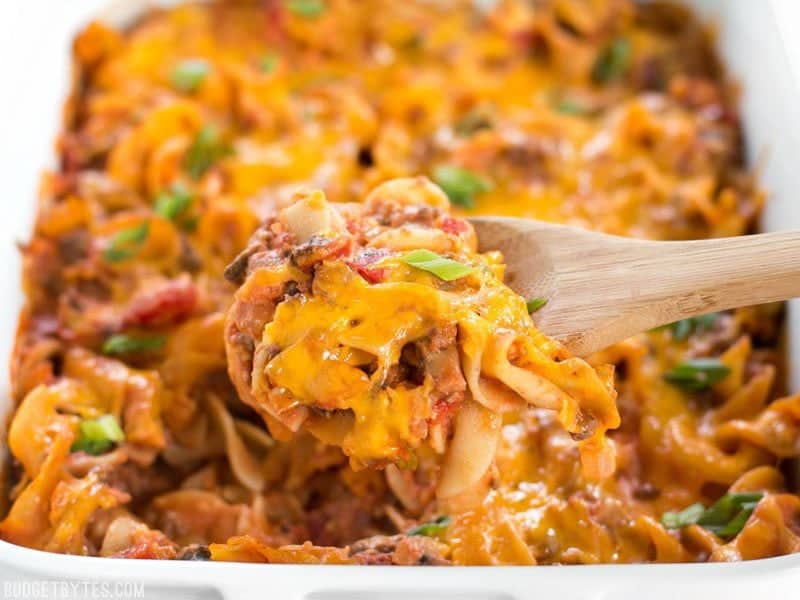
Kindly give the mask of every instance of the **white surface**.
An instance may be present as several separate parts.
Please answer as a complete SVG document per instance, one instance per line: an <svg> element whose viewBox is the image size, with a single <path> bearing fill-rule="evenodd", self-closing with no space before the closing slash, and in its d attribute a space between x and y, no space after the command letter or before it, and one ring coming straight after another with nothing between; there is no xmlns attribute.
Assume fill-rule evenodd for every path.
<svg viewBox="0 0 800 600"><path fill-rule="evenodd" d="M266 598L322 600L479 599L577 599L659 600L787 598L800 596L800 555L735 564L472 568L368 567L325 567L132 561L50 555L0 542L0 582L5 584L23 577L103 582L124 581L145 582L146 598ZM12 243L28 236L39 172L52 158L51 148L60 120L60 107L66 92L66 73L69 41L76 27L97 9L108 4L103 0L0 0L0 53L2 68L0 83L0 174L3 187L3 217L0 221L0 259L5 276L0 317L0 363L7 365L20 301L18 255ZM731 68L744 85L743 110L751 157L767 151L762 183L771 194L765 221L766 229L800 228L800 92L796 83L800 68L800 3L796 0L696 0L696 4L710 15L722 15L720 45ZM795 305L792 313L795 355L800 357L800 312ZM102 591L89 587L70 595L38 597L103 597ZM5 413L7 375L5 369L0 376L0 412ZM800 388L800 366L796 358L793 390ZM10 595L0 586L0 598ZM770 3L778 19L771 18Z"/></svg>

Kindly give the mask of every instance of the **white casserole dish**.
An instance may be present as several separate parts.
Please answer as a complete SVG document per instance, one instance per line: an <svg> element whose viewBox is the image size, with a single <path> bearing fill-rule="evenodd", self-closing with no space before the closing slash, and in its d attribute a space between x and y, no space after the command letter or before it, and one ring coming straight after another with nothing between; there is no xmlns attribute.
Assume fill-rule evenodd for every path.
<svg viewBox="0 0 800 600"><path fill-rule="evenodd" d="M448 568L267 565L142 561L77 557L50 554L0 542L0 593L2 597L95 598L269 598L318 600L483 599L521 600L534 598L648 600L683 598L723 599L784 598L800 596L800 554L742 563L673 565ZM0 8L0 52L11 61L0 103L0 130L5 134L0 156L5 172L4 218L0 222L0 261L8 266L0 319L0 362L8 365L21 298L19 287L19 259L14 241L27 238L35 207L34 190L39 171L52 161L51 145L60 126L60 107L68 90L69 44L79 24L99 15L122 25L148 5L147 0L119 0L110 10L104 0L57 2L50 0L7 0ZM751 162L762 164L760 181L770 194L763 230L800 229L800 202L796 200L800 184L800 115L793 110L800 102L800 92L793 68L800 67L800 40L789 39L787 18L800 12L792 0L695 0L688 3L719 24L721 55L744 91L741 106ZM791 391L800 390L800 302L790 306L788 323ZM0 415L9 410L8 374L5 368L0 376ZM68 582L82 582L78 587L66 587ZM144 585L120 587L120 582Z"/></svg>

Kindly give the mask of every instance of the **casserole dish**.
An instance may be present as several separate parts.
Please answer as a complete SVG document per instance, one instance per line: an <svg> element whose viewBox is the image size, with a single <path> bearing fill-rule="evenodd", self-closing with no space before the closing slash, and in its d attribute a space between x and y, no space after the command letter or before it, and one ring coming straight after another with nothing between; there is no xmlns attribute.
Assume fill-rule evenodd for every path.
<svg viewBox="0 0 800 600"><path fill-rule="evenodd" d="M769 25L768 13L764 12L758 15L750 15L742 4L726 4L726 9L731 11L730 21L723 21L723 54L727 54L727 44L731 40L730 53L727 57L732 70L742 81L745 91L766 89L765 81L775 88L775 82L791 87L791 81L781 76L787 72L785 65L781 68L780 47L774 45L778 36L769 37L765 32ZM792 155L792 146L783 146L787 141L791 142L791 138L783 134L784 131L794 131L788 112L788 103L783 106L772 106L769 101L781 96L772 94L769 98L759 100L758 96L746 96L743 108L745 120L753 129L751 133L751 147L758 148L769 145L772 151L764 177L764 183L773 195L773 204L784 206L781 202L782 191L787 198L790 190L790 182L777 176L779 174L788 175L788 163L781 164L780 159L788 161ZM545 575L536 575L517 570L514 576L500 577L501 581L495 583L481 577L480 581L487 582L491 587L469 585L470 579L480 577L471 574L461 579L457 575L453 576L430 573L420 574L419 581L430 580L424 585L444 590L448 589L459 597L464 597L464 592L468 589L473 591L480 590L478 597L483 597L484 590L489 595L495 591L510 595L507 597L526 597L519 584L524 581L531 583L530 577L545 577ZM758 62L760 69L750 75L737 68L747 61L752 62L752 47L760 46L765 54ZM162 583L177 582L183 577L189 577L188 568L185 575L181 576L178 570L174 568L161 571L154 569L147 569L150 574L164 574L165 578L159 578ZM214 583L233 575L233 570L224 575L221 569L207 569L208 575L195 579L199 583ZM556 572L547 570L554 578L549 583L543 580L535 593L539 594L551 584L554 590L559 587L563 577L569 577L568 572ZM374 592L378 587L373 583L379 581L374 573L357 578L360 586L366 584L365 593ZM118 577L123 575L119 568L133 576L135 565L119 565L119 567L103 567L103 571ZM589 584L586 589L596 591L603 578L608 576L601 573L610 573L611 578L618 567L606 567L592 570L599 575L598 585ZM740 44L746 31L757 31L760 27L762 32L758 37L759 44ZM790 215L775 215L775 209L767 221L779 222L783 225L791 224ZM661 576L674 579L674 570L670 567L651 571L653 577ZM289 585L282 596L295 593L302 598L307 590L299 589L299 585ZM450 582L456 580L468 584L459 590L453 590ZM406 595L416 590L406 586L396 592L398 596ZM707 577L714 569L734 569L727 567L701 567L707 570L703 572ZM351 597L350 592L356 588L344 588L339 597ZM24 551L10 547L7 556L12 557ZM236 565L239 573L251 572L255 575L262 573L255 571L246 571L247 567ZM774 561L770 563L776 565L792 562L787 558ZM747 573L752 569L736 566L736 573ZM275 573L276 566L270 570L272 581L281 576ZM71 570L73 564L66 560L62 568ZM291 581L293 571L290 569L286 571L287 582ZM327 592L321 591L309 597L324 597ZM44 560L57 562L60 558L45 556ZM714 5L700 7L707 11L714 11ZM52 575L59 574L57 565L53 565ZM624 596L624 590L617 589L615 595ZM773 45L760 43L762 39L768 39ZM631 581L631 591L634 592L638 586ZM245 577L237 578L236 583L243 584ZM230 585L227 591L234 592L235 585ZM377 577L396 577L398 576L382 574ZM240 591L246 595L248 588L242 587ZM747 587L744 581L742 586L736 588L743 590ZM768 18L764 23L759 23L758 19ZM330 586L322 586L321 590L330 589ZM777 68L777 73L770 72L772 68ZM763 129L759 130L757 126L763 124ZM782 116L780 108L786 109ZM216 579L218 572L221 579ZM247 585L258 585L254 582ZM193 574L197 569L193 567ZM529 595L534 590L529 590ZM762 100L765 104L759 104ZM322 579L314 581L322 582ZM341 577L336 575L337 580ZM370 593L370 597L375 597ZM206 573L205 569L201 572Z"/></svg>

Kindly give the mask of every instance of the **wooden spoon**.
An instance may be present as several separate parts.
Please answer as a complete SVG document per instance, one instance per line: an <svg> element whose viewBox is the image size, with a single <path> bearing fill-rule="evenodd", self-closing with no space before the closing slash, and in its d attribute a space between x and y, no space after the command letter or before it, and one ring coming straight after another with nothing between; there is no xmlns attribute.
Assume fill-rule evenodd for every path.
<svg viewBox="0 0 800 600"><path fill-rule="evenodd" d="M501 217L478 217L469 219L477 231L481 251L501 250L507 263L506 283L524 298L544 298L548 303L534 314L536 325L545 333L561 341L576 355L584 356L643 331L689 317L715 311L800 297L800 232L783 232L683 242L670 241L664 242L625 238L532 220Z"/></svg>

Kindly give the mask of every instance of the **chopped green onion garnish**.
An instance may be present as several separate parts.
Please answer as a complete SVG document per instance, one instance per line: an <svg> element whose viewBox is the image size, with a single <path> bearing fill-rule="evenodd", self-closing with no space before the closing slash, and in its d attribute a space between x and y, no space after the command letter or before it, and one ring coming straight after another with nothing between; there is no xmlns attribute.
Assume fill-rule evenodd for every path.
<svg viewBox="0 0 800 600"><path fill-rule="evenodd" d="M114 355L120 355L153 351L162 348L165 343L166 339L163 335L159 335L136 337L124 334L117 334L107 338L102 347L103 354Z"/></svg>
<svg viewBox="0 0 800 600"><path fill-rule="evenodd" d="M259 63L260 69L263 73L268 74L272 73L277 65L278 59L278 55L275 53L267 53L261 57Z"/></svg>
<svg viewBox="0 0 800 600"><path fill-rule="evenodd" d="M691 334L709 330L714 326L719 313L710 313L703 315L695 316L672 323L660 329L668 329L671 333L673 339L677 341L685 341Z"/></svg>
<svg viewBox="0 0 800 600"><path fill-rule="evenodd" d="M311 19L319 17L325 11L325 3L321 0L287 0L286 4L286 8L295 15L304 18Z"/></svg>
<svg viewBox="0 0 800 600"><path fill-rule="evenodd" d="M538 297L536 298L528 299L526 302L527 309L530 315L531 314L537 311L547 304L548 300L546 298Z"/></svg>
<svg viewBox="0 0 800 600"><path fill-rule="evenodd" d="M577 101L569 99L562 99L556 103L554 107L556 111L563 114L578 115L586 115L590 113L588 109Z"/></svg>
<svg viewBox="0 0 800 600"><path fill-rule="evenodd" d="M183 214L192 202L192 197L189 191L179 183L175 183L170 191L161 193L156 199L154 207L154 212L160 216L168 220L175 221L179 216Z"/></svg>
<svg viewBox="0 0 800 600"><path fill-rule="evenodd" d="M747 519L763 496L762 492L727 493L705 511L696 523L723 537L733 536L740 531ZM742 521L741 512L747 514ZM741 524L736 529L736 525L741 519Z"/></svg>
<svg viewBox="0 0 800 600"><path fill-rule="evenodd" d="M187 232L191 232L196 231L199 220L199 215L193 215L189 216L182 220L180 224L182 229Z"/></svg>
<svg viewBox="0 0 800 600"><path fill-rule="evenodd" d="M606 83L623 75L627 70L629 66L631 57L631 43L625 38L617 38L602 50L595 62L592 71L592 79L597 83Z"/></svg>
<svg viewBox="0 0 800 600"><path fill-rule="evenodd" d="M137 252L147 239L149 232L149 222L145 221L140 224L120 231L113 236L108 247L103 252L103 258L109 262L118 262L130 258Z"/></svg>
<svg viewBox="0 0 800 600"><path fill-rule="evenodd" d="M454 130L457 135L464 137L468 136L480 130L486 129L490 129L492 126L491 122L484 112L474 109L467 113L454 124Z"/></svg>
<svg viewBox="0 0 800 600"><path fill-rule="evenodd" d="M414 452L410 452L407 459L398 458L395 463L398 468L402 470L413 471L417 470L418 464L418 457Z"/></svg>
<svg viewBox="0 0 800 600"><path fill-rule="evenodd" d="M664 513L661 520L662 524L669 529L677 529L693 524L697 524L714 533L724 539L732 538L741 531L758 503L763 497L763 492L742 492L738 493L730 493L723 496L710 507L706 509L702 503L695 503L682 511Z"/></svg>
<svg viewBox="0 0 800 600"><path fill-rule="evenodd" d="M438 166L433 173L433 179L445 192L452 204L471 209L474 205L474 197L479 194L490 191L493 187L492 183L487 179L466 169L453 166Z"/></svg>
<svg viewBox="0 0 800 600"><path fill-rule="evenodd" d="M210 66L207 61L200 59L188 59L179 63L173 70L171 74L171 84L178 90L185 93L195 92L202 84L206 78L210 70Z"/></svg>
<svg viewBox="0 0 800 600"><path fill-rule="evenodd" d="M219 159L230 153L230 148L224 144L215 128L209 125L200 130L187 152L184 161L184 165L188 173L194 179L198 179Z"/></svg>
<svg viewBox="0 0 800 600"><path fill-rule="evenodd" d="M670 383L687 391L704 391L729 376L730 369L718 359L702 358L689 360L675 366L672 370L664 374L664 379Z"/></svg>
<svg viewBox="0 0 800 600"><path fill-rule="evenodd" d="M452 281L463 277L473 272L473 267L441 256L434 252L424 249L412 250L401 257L400 260L409 266L429 272L446 281Z"/></svg>
<svg viewBox="0 0 800 600"><path fill-rule="evenodd" d="M72 452L82 451L92 455L98 455L104 453L115 443L122 442L125 438L124 433L117 422L113 415L107 414L95 419L86 419L82 421L79 426L79 434L71 448Z"/></svg>
<svg viewBox="0 0 800 600"><path fill-rule="evenodd" d="M444 533L451 522L451 518L448 516L440 516L432 521L410 528L406 533L410 536L435 536Z"/></svg>
<svg viewBox="0 0 800 600"><path fill-rule="evenodd" d="M684 527L695 523L705 511L705 506L701 503L694 503L682 511L674 512L667 512L662 515L661 521L664 526L669 529L675 529Z"/></svg>

